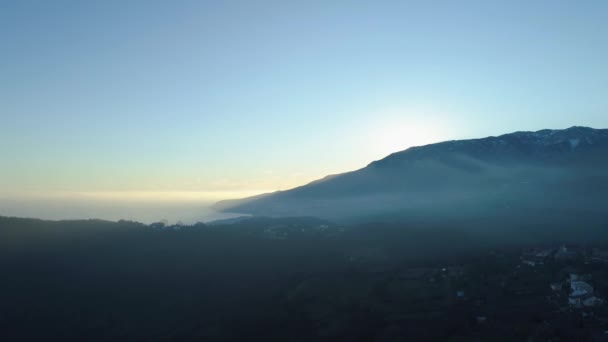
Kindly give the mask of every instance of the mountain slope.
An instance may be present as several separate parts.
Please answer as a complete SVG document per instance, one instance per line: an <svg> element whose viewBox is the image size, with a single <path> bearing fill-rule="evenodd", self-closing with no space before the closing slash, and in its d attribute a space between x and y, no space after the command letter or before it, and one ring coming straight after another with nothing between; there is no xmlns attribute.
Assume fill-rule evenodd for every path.
<svg viewBox="0 0 608 342"><path fill-rule="evenodd" d="M267 216L315 216L337 220L352 220L386 218L409 218L419 216L443 217L448 216L511 215L517 209L550 210L580 210L601 211L608 207L608 129L595 129L583 127L573 127L563 130L543 130L535 132L517 132L496 137L466 140L450 141L412 148L392 154L359 170L328 177L294 189L233 201L220 201L216 206L219 210Z"/></svg>

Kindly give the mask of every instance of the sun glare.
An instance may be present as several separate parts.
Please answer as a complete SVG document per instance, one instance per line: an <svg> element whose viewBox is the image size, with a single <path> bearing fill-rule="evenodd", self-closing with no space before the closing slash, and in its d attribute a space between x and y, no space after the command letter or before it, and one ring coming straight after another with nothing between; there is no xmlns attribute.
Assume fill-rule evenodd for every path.
<svg viewBox="0 0 608 342"><path fill-rule="evenodd" d="M410 147L424 145L446 140L447 132L443 123L436 116L428 112L412 111L392 111L378 117L384 118L371 128L371 136L369 140L371 149L380 156L387 155L396 152L404 150Z"/></svg>

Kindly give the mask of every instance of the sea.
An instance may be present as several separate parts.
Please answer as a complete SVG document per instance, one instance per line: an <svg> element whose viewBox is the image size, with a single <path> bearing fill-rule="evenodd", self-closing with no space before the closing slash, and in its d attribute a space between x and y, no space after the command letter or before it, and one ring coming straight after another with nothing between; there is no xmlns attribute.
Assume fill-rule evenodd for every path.
<svg viewBox="0 0 608 342"><path fill-rule="evenodd" d="M225 213L216 211L211 208L216 201L200 199L186 200L153 200L155 201L134 199L126 200L66 199L62 198L12 199L0 198L0 216L44 219L49 220L65 220L98 219L111 221L128 220L140 222L148 224L165 220L170 224L180 223L187 224L193 224L199 222L207 222L241 216L244 214L236 213Z"/></svg>

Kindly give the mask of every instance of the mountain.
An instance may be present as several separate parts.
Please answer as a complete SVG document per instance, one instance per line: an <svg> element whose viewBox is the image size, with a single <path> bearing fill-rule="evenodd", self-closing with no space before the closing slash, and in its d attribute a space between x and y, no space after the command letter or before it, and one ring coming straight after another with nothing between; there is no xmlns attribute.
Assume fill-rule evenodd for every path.
<svg viewBox="0 0 608 342"><path fill-rule="evenodd" d="M542 130L534 132L519 132L479 139L449 141L411 148L395 153L355 171L329 176L297 188L243 199L218 202L215 206L218 210L265 216L315 216L333 220L352 221L363 220L495 216L512 216L524 212L580 211L601 214L608 208L608 129L595 129L584 127L572 127L564 130Z"/></svg>

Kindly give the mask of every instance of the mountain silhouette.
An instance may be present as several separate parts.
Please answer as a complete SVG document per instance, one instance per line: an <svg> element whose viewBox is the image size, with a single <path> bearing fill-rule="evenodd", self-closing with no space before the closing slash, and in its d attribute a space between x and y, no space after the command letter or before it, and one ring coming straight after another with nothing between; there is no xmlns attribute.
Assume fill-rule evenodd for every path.
<svg viewBox="0 0 608 342"><path fill-rule="evenodd" d="M417 217L471 217L493 215L517 215L522 212L582 211L602 214L608 206L608 129L596 129L585 127L572 127L564 130L542 130L534 132L517 132L494 137L449 141L411 148L394 153L359 170L330 176L296 188L242 199L222 201L215 204L217 210L265 216L312 216L345 221L372 219L399 219Z"/></svg>

